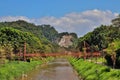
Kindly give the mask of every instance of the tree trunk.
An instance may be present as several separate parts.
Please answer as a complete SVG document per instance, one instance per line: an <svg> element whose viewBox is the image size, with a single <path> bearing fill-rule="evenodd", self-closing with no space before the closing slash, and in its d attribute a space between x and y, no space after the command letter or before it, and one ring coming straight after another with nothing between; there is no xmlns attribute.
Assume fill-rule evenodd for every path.
<svg viewBox="0 0 120 80"><path fill-rule="evenodd" d="M113 70L115 68L116 62L116 55L114 53L111 57L113 62Z"/></svg>

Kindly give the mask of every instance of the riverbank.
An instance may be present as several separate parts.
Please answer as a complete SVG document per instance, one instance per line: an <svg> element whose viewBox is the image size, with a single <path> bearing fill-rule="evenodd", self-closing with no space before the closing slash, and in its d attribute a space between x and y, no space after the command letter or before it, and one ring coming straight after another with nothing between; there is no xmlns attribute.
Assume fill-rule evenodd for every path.
<svg viewBox="0 0 120 80"><path fill-rule="evenodd" d="M109 67L98 64L92 63L88 61L84 61L83 59L79 59L71 57L69 58L68 58L70 62L73 66L75 69L76 70L77 70L79 76L81 76L83 80L119 80L120 78L120 70L116 70L109 68Z"/></svg>
<svg viewBox="0 0 120 80"><path fill-rule="evenodd" d="M22 76L27 77L27 75L26 74L31 71L35 69L37 66L47 62L53 59L54 58L44 58L40 60L31 60L30 62L18 61L20 62L16 61L12 61L5 64L0 67L0 80L15 80Z"/></svg>
<svg viewBox="0 0 120 80"><path fill-rule="evenodd" d="M37 68L34 72L28 74L30 75L27 76L30 76L26 79L24 80L79 80L79 79L73 68L66 58L55 58L54 60L49 62L46 64L42 66Z"/></svg>

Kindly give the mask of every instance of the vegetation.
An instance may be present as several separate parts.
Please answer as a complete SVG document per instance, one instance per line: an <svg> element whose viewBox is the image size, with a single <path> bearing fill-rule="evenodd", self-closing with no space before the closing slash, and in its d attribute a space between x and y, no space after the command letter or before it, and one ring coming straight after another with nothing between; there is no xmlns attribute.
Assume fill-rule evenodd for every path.
<svg viewBox="0 0 120 80"><path fill-rule="evenodd" d="M31 23L26 23L28 22L21 20L17 20L19 21L7 22L2 22L0 23L0 27L11 27L19 30L25 32L29 32L37 36L38 37L43 39L44 37L42 34L42 32L41 27L38 27Z"/></svg>
<svg viewBox="0 0 120 80"><path fill-rule="evenodd" d="M6 28L4 27L11 28L12 28L20 31L24 33L25 32L29 34L32 34L33 36L38 38L42 45L42 47L41 51L44 53L44 52L48 53L51 52L57 52L57 50L59 51L59 45L57 43L59 40L64 34L65 36L67 32L65 32L65 34L63 33L58 33L58 31L56 31L54 27L50 25L44 25L46 24L42 25L35 25L31 23L25 22L27 21L19 20L18 21L8 22L0 22L0 28ZM77 44L77 35L74 33L70 33L70 36L71 34L74 38L71 40L74 42L73 46L70 47L71 49L74 48L74 50ZM11 37L14 33L14 32L11 34L10 33ZM4 38L7 38L7 34L6 37ZM53 49L56 48L57 48L57 49ZM62 36L60 35L62 34ZM18 34L17 36L19 36ZM16 41L17 43L17 40Z"/></svg>
<svg viewBox="0 0 120 80"><path fill-rule="evenodd" d="M108 65L113 65L113 68L117 67L118 69L120 66L120 58L119 60L120 56L120 40L114 40L113 42L109 44L107 49L103 50L107 52L107 54L105 58L106 58Z"/></svg>
<svg viewBox="0 0 120 80"><path fill-rule="evenodd" d="M55 44L55 47L60 47L56 45L58 44L53 43L51 42L55 42L56 37L58 33L52 26L48 25L38 25L38 26L31 23L25 22L27 21L19 20L18 21L8 22L1 22L0 24L0 28L4 28L7 27L16 29L21 31L22 32L27 32L33 35L39 39L39 42L40 40L42 44L46 46L43 47L43 49L46 48L45 51L43 50L44 53L45 52L48 51L46 52L57 51L53 49L55 48L53 48Z"/></svg>
<svg viewBox="0 0 120 80"><path fill-rule="evenodd" d="M38 52L41 52L42 46L42 44L40 40L32 34L28 32L22 32L22 31L7 27L3 28L0 28L0 37L1 35L0 40L0 45L5 47L6 49L6 47L10 48L13 48L13 51L14 53L18 53L19 49L23 47L25 41L27 44L27 51L32 52L38 50L40 51ZM11 53L12 50L10 51ZM9 50L11 49L9 49L7 49ZM8 46L9 44L9 47Z"/></svg>
<svg viewBox="0 0 120 80"><path fill-rule="evenodd" d="M11 27L19 30L24 32L28 32L33 34L37 37L42 41L44 42L45 40L45 42L47 41L50 42L48 41L53 42L54 42L58 34L58 33L55 29L55 28L50 25L38 25L38 26L31 23L25 22L27 21L19 20L18 21L8 22L2 22L0 23L0 27Z"/></svg>
<svg viewBox="0 0 120 80"><path fill-rule="evenodd" d="M27 73L31 71L37 67L38 66L46 62L47 61L53 60L53 58L51 57L46 58L41 60L36 59L38 60L31 60L29 64L29 62L24 62L18 61L20 62L16 61L13 61L9 63L5 64L4 63L1 67L0 65L0 80L15 80L22 76L26 74L27 76Z"/></svg>
<svg viewBox="0 0 120 80"><path fill-rule="evenodd" d="M72 46L71 44L70 46L66 48L66 47L63 48L67 51L75 52L79 50L76 49L78 42L78 37L76 33L74 33L62 32L63 33L59 33L58 36L58 42L59 42L61 38L65 35L68 36L72 36L71 40L70 41L72 42Z"/></svg>
<svg viewBox="0 0 120 80"><path fill-rule="evenodd" d="M107 61L108 65L113 65L114 68L115 66L119 68L120 68L120 65L118 65L119 62L120 64L119 59L120 54L119 56L120 49L119 51L120 47L119 45L120 39L120 28L119 30L120 26L119 25L120 21L120 17L118 15L118 17L112 20L113 25L107 26L106 25L102 25L99 27L95 29L91 32L88 33L82 37L80 37L78 41L78 45L77 46L80 51L83 51L84 46L84 42L86 43L86 47L89 47L89 50L87 51L91 52L91 53L96 51L100 51L104 58L104 55ZM113 45L114 43L114 47Z"/></svg>
<svg viewBox="0 0 120 80"><path fill-rule="evenodd" d="M87 61L96 63L105 65L107 63L105 58L101 57L95 58L97 57L92 57L94 58L90 58L86 59Z"/></svg>
<svg viewBox="0 0 120 80"><path fill-rule="evenodd" d="M83 43L84 41L88 43L90 47L91 46L95 46L98 45L99 50L101 50L107 48L109 43L110 43L116 39L120 39L119 36L120 36L120 32L118 28L118 27L107 26L101 25L101 26L93 30L95 31L87 33L85 36L79 38L79 44L78 45L80 49L81 50L83 46Z"/></svg>
<svg viewBox="0 0 120 80"><path fill-rule="evenodd" d="M101 65L93 63L86 61L85 61L82 59L78 59L71 57L69 59L70 62L77 71L80 77L85 80L119 80L120 78L120 71L118 70L114 70L106 66Z"/></svg>
<svg viewBox="0 0 120 80"><path fill-rule="evenodd" d="M41 28L43 34L49 41L54 42L55 42L58 36L58 33L55 29L55 28L50 25L41 25L42 30ZM40 27L40 26L39 25L39 27Z"/></svg>
<svg viewBox="0 0 120 80"><path fill-rule="evenodd" d="M113 25L102 25L91 32L88 33L82 37L81 37L78 39L77 35L74 33L62 32L64 33L59 33L50 25L35 25L21 20L12 22L1 22L0 25L0 61L1 63L5 63L6 59L12 60L15 55L15 54L20 53L21 50L23 54L23 49L24 43L26 43L27 51L27 53L48 53L53 52L51 53L62 51L60 52L69 51L77 51L78 49L81 51L90 52L91 54L96 51L97 51L101 52L102 56L106 59L107 65L109 65L113 67L114 68L120 68L120 16L118 16L118 17L112 20ZM101 65L82 60L83 59L78 59L71 57L69 59L70 62L78 72L78 74L83 78L81 79L90 80L118 80L120 77L120 71L118 70L112 69L106 66ZM39 61L31 61L30 63L24 62L19 62L19 63L16 61L5 64L2 65L0 71L0 76L1 80L12 80L19 76L20 76L24 73L22 72L26 73L30 70L34 69L35 67L36 66L43 63L43 62L41 59L40 61L36 58L34 58L34 59ZM73 45L72 45L67 48L60 48L58 44L56 43L65 35L71 35L73 38L71 40L73 43ZM47 61L49 60L45 60L43 61ZM101 58L100 61L102 60Z"/></svg>

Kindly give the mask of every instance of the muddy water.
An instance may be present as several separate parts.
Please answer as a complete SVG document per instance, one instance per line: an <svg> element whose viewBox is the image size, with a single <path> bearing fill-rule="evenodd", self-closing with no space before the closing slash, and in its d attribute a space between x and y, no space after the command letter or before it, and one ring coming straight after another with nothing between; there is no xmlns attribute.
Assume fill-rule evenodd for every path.
<svg viewBox="0 0 120 80"><path fill-rule="evenodd" d="M60 58L58 59L53 60L55 61L50 62L47 64L43 66L41 66L43 67L39 69L39 68L33 72L28 75L27 79L23 79L26 80L79 80L79 79L75 72L70 64L66 59Z"/></svg>

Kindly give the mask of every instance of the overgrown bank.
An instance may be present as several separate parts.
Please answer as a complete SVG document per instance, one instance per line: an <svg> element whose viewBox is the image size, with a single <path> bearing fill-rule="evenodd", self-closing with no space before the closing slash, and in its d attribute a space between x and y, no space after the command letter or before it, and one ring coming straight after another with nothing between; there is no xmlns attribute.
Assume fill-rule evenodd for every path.
<svg viewBox="0 0 120 80"><path fill-rule="evenodd" d="M51 60L53 60L53 58L51 57L49 57L44 59L38 60L32 60L29 62L25 62L21 61L17 62L19 61L13 61L9 63L5 64L0 67L0 80L15 80L19 78L17 77L20 77L25 74L26 74L34 69L38 66L42 64Z"/></svg>
<svg viewBox="0 0 120 80"><path fill-rule="evenodd" d="M77 59L72 57L70 58L69 59L70 62L77 71L80 77L81 75L82 77L82 79L87 80L119 80L120 78L120 71L118 70L112 69L106 66L101 65L93 63L86 61L85 61L82 59Z"/></svg>

